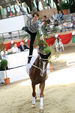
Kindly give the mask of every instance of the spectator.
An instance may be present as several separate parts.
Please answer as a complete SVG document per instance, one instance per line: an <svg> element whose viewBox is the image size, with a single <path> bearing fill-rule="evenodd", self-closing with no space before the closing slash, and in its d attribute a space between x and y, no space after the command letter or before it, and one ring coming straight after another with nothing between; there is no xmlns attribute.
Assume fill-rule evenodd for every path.
<svg viewBox="0 0 75 113"><path fill-rule="evenodd" d="M19 48L20 51L24 51L25 49L29 49L25 44L24 46L24 42L21 42Z"/></svg>
<svg viewBox="0 0 75 113"><path fill-rule="evenodd" d="M49 3L47 3L47 8L48 10L52 8L51 7Z"/></svg>
<svg viewBox="0 0 75 113"><path fill-rule="evenodd" d="M20 9L18 5L16 3L15 5L15 9L16 15L20 15Z"/></svg>
<svg viewBox="0 0 75 113"><path fill-rule="evenodd" d="M65 29L65 31L71 29L69 28L74 28L74 27L73 23L64 21L63 25Z"/></svg>
<svg viewBox="0 0 75 113"><path fill-rule="evenodd" d="M1 11L1 16L2 18L0 19L3 19L5 15L4 9L1 5L0 9Z"/></svg>
<svg viewBox="0 0 75 113"><path fill-rule="evenodd" d="M7 16L10 17L10 7L7 7Z"/></svg>
<svg viewBox="0 0 75 113"><path fill-rule="evenodd" d="M63 15L61 11L59 11L58 18L59 21L63 20Z"/></svg>
<svg viewBox="0 0 75 113"><path fill-rule="evenodd" d="M39 11L39 0L36 0L37 11Z"/></svg>
<svg viewBox="0 0 75 113"><path fill-rule="evenodd" d="M75 29L75 18L74 14L72 14L71 19L72 24L73 24L72 28Z"/></svg>
<svg viewBox="0 0 75 113"><path fill-rule="evenodd" d="M58 16L57 12L54 12L53 17L54 20L58 20Z"/></svg>
<svg viewBox="0 0 75 113"><path fill-rule="evenodd" d="M6 59L7 61L7 57L8 51L7 53L5 46L1 52L1 57L2 59Z"/></svg>
<svg viewBox="0 0 75 113"><path fill-rule="evenodd" d="M2 19L1 10L2 6L0 6L0 19Z"/></svg>
<svg viewBox="0 0 75 113"><path fill-rule="evenodd" d="M52 16L50 18L50 29L53 29L54 27L54 20Z"/></svg>
<svg viewBox="0 0 75 113"><path fill-rule="evenodd" d="M71 17L71 22L73 22L74 18L74 14L72 14Z"/></svg>
<svg viewBox="0 0 75 113"><path fill-rule="evenodd" d="M44 16L44 23L43 21L44 25L45 34L50 31L50 26L49 28L50 21L48 17L46 16Z"/></svg>
<svg viewBox="0 0 75 113"><path fill-rule="evenodd" d="M60 33L61 31L62 33L63 27L61 23L60 22L59 25L57 27Z"/></svg>
<svg viewBox="0 0 75 113"><path fill-rule="evenodd" d="M19 50L16 43L14 43L12 48L11 49L12 53L16 53L20 51Z"/></svg>
<svg viewBox="0 0 75 113"><path fill-rule="evenodd" d="M10 7L12 14L12 16L15 16L15 10L14 5L11 5Z"/></svg>
<svg viewBox="0 0 75 113"><path fill-rule="evenodd" d="M48 17L46 16L44 16L44 25L46 25L50 23L50 21Z"/></svg>
<svg viewBox="0 0 75 113"><path fill-rule="evenodd" d="M55 42L56 52L59 52L64 51L64 46L60 38L58 37L57 36Z"/></svg>
<svg viewBox="0 0 75 113"><path fill-rule="evenodd" d="M54 12L53 18L55 22L54 21L55 26L58 26L58 16L57 12Z"/></svg>

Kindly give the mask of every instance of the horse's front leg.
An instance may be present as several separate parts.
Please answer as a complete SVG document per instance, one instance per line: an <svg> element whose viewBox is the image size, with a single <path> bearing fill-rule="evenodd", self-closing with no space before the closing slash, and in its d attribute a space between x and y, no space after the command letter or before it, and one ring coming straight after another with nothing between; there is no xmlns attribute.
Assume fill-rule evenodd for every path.
<svg viewBox="0 0 75 113"><path fill-rule="evenodd" d="M41 83L40 86L41 90L40 95L40 109L42 112L44 104L43 103L44 93L43 95L45 85L45 81Z"/></svg>
<svg viewBox="0 0 75 113"><path fill-rule="evenodd" d="M40 101L40 97L41 89L39 84L39 90L38 95L36 99L38 101Z"/></svg>
<svg viewBox="0 0 75 113"><path fill-rule="evenodd" d="M32 97L32 107L35 107L35 96L36 98L35 86L36 85L32 84L32 90L33 88Z"/></svg>

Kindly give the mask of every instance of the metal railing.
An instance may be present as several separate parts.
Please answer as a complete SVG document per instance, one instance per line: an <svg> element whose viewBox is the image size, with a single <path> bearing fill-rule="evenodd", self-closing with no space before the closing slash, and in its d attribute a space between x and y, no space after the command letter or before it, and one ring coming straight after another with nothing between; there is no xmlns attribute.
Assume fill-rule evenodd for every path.
<svg viewBox="0 0 75 113"><path fill-rule="evenodd" d="M69 31L71 31L75 29L75 25L71 26L69 25L74 24L70 22L72 21L67 21L66 24L67 22L67 26L62 25L64 24L63 20L61 23L61 30L60 27L59 23L56 27L55 24L54 26L51 30L50 26L51 24L47 25L43 30L43 33L47 35L50 34L55 33L59 33ZM29 37L29 34L26 32L22 30L18 30L16 31L9 32L1 33L0 34L0 40L2 37L3 40L7 40L18 39L22 39L26 37ZM53 24L52 24L52 25L53 25Z"/></svg>
<svg viewBox="0 0 75 113"><path fill-rule="evenodd" d="M4 40L4 41L8 40L17 39L22 39L26 37L26 36L29 37L29 36L25 31L21 30L17 30L17 31L8 32L2 33L0 33L0 39Z"/></svg>

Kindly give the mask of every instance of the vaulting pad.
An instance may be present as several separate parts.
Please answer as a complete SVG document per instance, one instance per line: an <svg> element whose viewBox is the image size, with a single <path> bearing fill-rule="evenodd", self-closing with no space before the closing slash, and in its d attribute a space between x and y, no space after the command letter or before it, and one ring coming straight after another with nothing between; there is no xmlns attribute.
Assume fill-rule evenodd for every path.
<svg viewBox="0 0 75 113"><path fill-rule="evenodd" d="M26 66L26 71L29 76L30 67L31 68L38 56L38 53L36 49L35 50L34 54L35 53L34 55L33 55L31 60L30 63L29 62ZM47 75L50 74L50 63L48 63L47 68Z"/></svg>

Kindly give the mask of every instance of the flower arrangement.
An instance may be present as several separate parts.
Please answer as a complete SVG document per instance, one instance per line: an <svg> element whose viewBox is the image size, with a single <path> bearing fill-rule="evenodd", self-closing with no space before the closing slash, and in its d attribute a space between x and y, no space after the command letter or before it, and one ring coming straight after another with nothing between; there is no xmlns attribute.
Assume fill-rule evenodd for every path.
<svg viewBox="0 0 75 113"><path fill-rule="evenodd" d="M46 55L47 54L51 53L50 57L52 54L53 56L54 51L53 47L49 47L46 41L46 37L44 36L43 36L42 40L39 34L39 31L37 34L36 41L35 42L37 43L35 43L38 47L40 53L41 51L41 53Z"/></svg>
<svg viewBox="0 0 75 113"><path fill-rule="evenodd" d="M54 51L53 47L50 47L48 46L46 41L44 40L40 40L38 46L39 44L39 51L43 54L47 54L51 53L50 56L50 58L52 54L53 56Z"/></svg>

